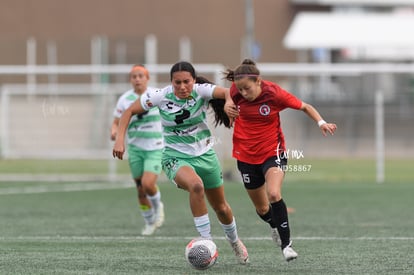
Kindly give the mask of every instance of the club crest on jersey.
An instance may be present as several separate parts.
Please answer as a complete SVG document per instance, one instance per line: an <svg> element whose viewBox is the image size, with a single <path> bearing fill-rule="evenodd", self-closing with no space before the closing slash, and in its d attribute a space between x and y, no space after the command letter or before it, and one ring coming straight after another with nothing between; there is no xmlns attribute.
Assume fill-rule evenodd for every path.
<svg viewBox="0 0 414 275"><path fill-rule="evenodd" d="M196 104L196 100L191 96L187 99L187 105L188 107L192 107Z"/></svg>
<svg viewBox="0 0 414 275"><path fill-rule="evenodd" d="M268 116L270 113L270 107L266 104L262 104L264 105L261 105L259 109L259 113L263 116Z"/></svg>
<svg viewBox="0 0 414 275"><path fill-rule="evenodd" d="M146 102L145 102L148 107L153 107L153 103L149 100L151 99L147 99Z"/></svg>

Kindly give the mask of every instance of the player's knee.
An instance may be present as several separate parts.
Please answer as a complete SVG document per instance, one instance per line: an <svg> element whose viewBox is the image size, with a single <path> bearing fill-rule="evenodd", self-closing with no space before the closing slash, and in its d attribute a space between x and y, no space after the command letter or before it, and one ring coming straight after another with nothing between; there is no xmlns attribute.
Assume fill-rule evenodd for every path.
<svg viewBox="0 0 414 275"><path fill-rule="evenodd" d="M155 182L143 180L141 182L141 186L143 190L146 194L150 194L150 195L154 194L157 190L155 183Z"/></svg>
<svg viewBox="0 0 414 275"><path fill-rule="evenodd" d="M256 211L259 216L262 216L269 212L270 208L270 206L268 205L259 205L261 206L256 206Z"/></svg>
<svg viewBox="0 0 414 275"><path fill-rule="evenodd" d="M282 197L281 198L281 193L277 191L275 192L274 190L273 192L269 192L268 195L269 201L271 202L275 202L279 201Z"/></svg>
<svg viewBox="0 0 414 275"><path fill-rule="evenodd" d="M189 192L194 193L200 195L204 195L204 186L202 182L197 182L199 181L192 183L189 187L189 189L188 187Z"/></svg>

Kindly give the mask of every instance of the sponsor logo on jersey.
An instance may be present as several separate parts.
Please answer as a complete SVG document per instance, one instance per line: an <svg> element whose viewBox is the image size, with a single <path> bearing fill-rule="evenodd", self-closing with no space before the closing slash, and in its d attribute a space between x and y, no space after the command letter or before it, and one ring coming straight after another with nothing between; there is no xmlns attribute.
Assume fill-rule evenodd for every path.
<svg viewBox="0 0 414 275"><path fill-rule="evenodd" d="M180 136L191 135L193 131L194 132L199 128L196 126L189 128L185 130L181 130L175 129L172 131L178 136Z"/></svg>

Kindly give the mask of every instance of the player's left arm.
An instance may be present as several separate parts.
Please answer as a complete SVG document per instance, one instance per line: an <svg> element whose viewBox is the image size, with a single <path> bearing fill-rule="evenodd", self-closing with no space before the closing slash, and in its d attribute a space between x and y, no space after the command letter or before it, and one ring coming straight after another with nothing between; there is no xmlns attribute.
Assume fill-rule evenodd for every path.
<svg viewBox="0 0 414 275"><path fill-rule="evenodd" d="M125 110L119 120L118 126L118 130L115 142L113 149L113 156L118 158L122 160L125 149L124 140L125 142L125 134L132 115L144 113L146 110L142 107L141 102L140 100L136 100L129 108Z"/></svg>
<svg viewBox="0 0 414 275"><path fill-rule="evenodd" d="M326 136L328 132L329 134L333 135L337 128L337 125L333 123L329 123L325 121L316 109L310 104L303 102L302 103L300 109L304 112L317 123L323 134L325 136Z"/></svg>
<svg viewBox="0 0 414 275"><path fill-rule="evenodd" d="M227 88L216 86L216 87L213 92L213 98L216 98L225 99L225 101L224 110L230 120L230 125L232 125L235 118L236 117L238 116L238 112L235 104L231 97L229 88Z"/></svg>
<svg viewBox="0 0 414 275"><path fill-rule="evenodd" d="M219 86L215 86L214 90L213 91L212 96L213 98L222 99L226 99L226 93L229 93L229 89L224 87Z"/></svg>
<svg viewBox="0 0 414 275"><path fill-rule="evenodd" d="M115 117L111 126L111 140L115 141L118 130L119 118Z"/></svg>
<svg viewBox="0 0 414 275"><path fill-rule="evenodd" d="M213 98L218 98L224 100L224 103L223 110L227 116L229 120L229 124L227 127L231 128L233 125L235 119L238 115L237 107L231 97L229 88L227 88L216 86L216 87L213 92Z"/></svg>

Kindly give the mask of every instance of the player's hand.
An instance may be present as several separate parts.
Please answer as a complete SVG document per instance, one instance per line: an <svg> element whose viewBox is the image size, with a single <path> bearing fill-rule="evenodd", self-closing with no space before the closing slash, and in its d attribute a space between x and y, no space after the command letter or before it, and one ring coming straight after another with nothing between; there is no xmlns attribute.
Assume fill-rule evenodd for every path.
<svg viewBox="0 0 414 275"><path fill-rule="evenodd" d="M235 118L239 115L239 113L235 104L231 101L226 101L225 105L224 106L224 110L228 117L229 117L230 121L230 126L232 126Z"/></svg>
<svg viewBox="0 0 414 275"><path fill-rule="evenodd" d="M123 143L124 142L120 143L119 141L116 141L113 148L113 157L121 160L123 159L123 155L125 151L125 147Z"/></svg>
<svg viewBox="0 0 414 275"><path fill-rule="evenodd" d="M237 117L239 113L238 112L237 108L234 103L230 103L226 102L224 106L224 110L229 117L233 118Z"/></svg>
<svg viewBox="0 0 414 275"><path fill-rule="evenodd" d="M321 125L320 128L324 136L327 136L328 132L330 135L334 135L335 130L336 132L337 126L337 125L333 123L325 123Z"/></svg>

